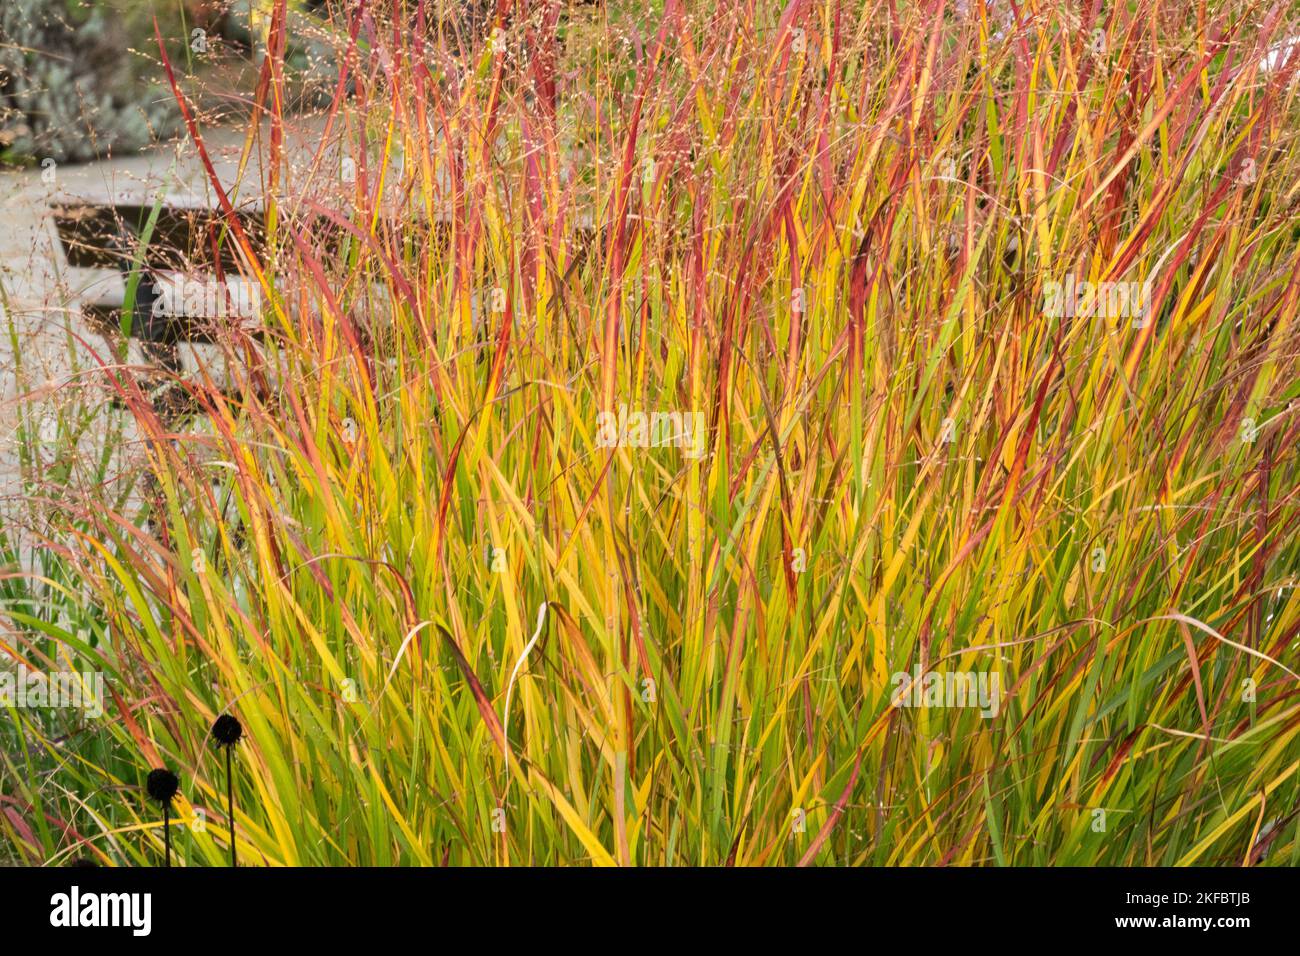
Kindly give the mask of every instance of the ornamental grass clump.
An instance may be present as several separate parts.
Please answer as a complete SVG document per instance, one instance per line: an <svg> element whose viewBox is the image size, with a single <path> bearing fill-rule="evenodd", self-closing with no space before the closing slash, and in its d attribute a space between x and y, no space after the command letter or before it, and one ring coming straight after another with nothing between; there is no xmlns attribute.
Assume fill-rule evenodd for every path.
<svg viewBox="0 0 1300 956"><path fill-rule="evenodd" d="M51 599L72 610L11 611L7 649L21 656L52 643L103 668L112 697L94 739L57 742L36 713L10 710L0 842L31 863L98 848L116 864L145 861L137 809L119 787L150 754L167 754L196 800L220 798L222 773L204 758L208 725L236 699L245 734L239 776L224 772L231 815L239 798L241 853L268 865L1160 865L1300 863L1300 599L1297 595L1300 306L1300 55L1267 59L1300 25L1285 3L1119 3L611 3L527 5L470 44L452 44L425 3L366 3L337 15L337 92L304 157L288 149L273 22L241 193L265 195L265 241L242 229L224 192L225 242L263 296L262 334L219 336L231 375L178 374L199 413L166 426L129 372L107 361L98 381L137 426L152 491L118 506L90 487L62 505L45 532L68 577ZM198 831L186 839L189 864L221 865L225 847ZM188 110L189 147L205 161L208 127Z"/></svg>

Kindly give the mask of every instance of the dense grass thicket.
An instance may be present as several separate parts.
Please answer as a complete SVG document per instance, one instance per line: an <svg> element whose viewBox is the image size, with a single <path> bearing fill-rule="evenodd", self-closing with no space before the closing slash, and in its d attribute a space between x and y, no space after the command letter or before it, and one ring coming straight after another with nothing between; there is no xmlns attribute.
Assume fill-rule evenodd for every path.
<svg viewBox="0 0 1300 956"><path fill-rule="evenodd" d="M235 379L177 377L195 408L184 417L154 409L146 375L106 357L93 400L126 408L140 471L67 486L37 466L3 586L1 650L32 669L103 671L105 714L9 707L0 726L0 853L22 862L157 863L162 853L162 815L141 790L152 767L177 772L173 863L228 863L225 758L207 737L218 714L237 715L246 733L234 750L235 847L240 865L799 864L1293 864L1300 860L1300 481L1300 185L1299 18L1287 2L710 2L598 7L500 3L493 32L454 41L435 2L345 3L331 24L341 76L315 160L292 166L281 133L285 4L268 4L262 83L250 91L249 187L268 196L263 237L230 220L222 238L263 296L265 333L221 336ZM928 673L971 673L1001 689L998 707L890 706ZM188 113L191 150L203 150L203 117Z"/></svg>

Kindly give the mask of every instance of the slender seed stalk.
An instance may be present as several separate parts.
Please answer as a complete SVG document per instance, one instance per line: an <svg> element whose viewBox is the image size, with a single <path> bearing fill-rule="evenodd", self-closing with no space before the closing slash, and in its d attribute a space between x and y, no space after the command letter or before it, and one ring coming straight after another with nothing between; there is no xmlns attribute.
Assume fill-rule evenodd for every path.
<svg viewBox="0 0 1300 956"><path fill-rule="evenodd" d="M210 730L210 737L225 750L226 772L227 805L230 840L230 866L237 867L237 860L234 797L233 754L234 747L242 737L243 730L239 720L230 714L221 714L214 722Z"/></svg>
<svg viewBox="0 0 1300 956"><path fill-rule="evenodd" d="M146 791L149 797L162 807L164 819L164 867L171 867L170 816L170 806L179 789L179 780L176 775L166 768L156 768L149 773L146 782Z"/></svg>
<svg viewBox="0 0 1300 956"><path fill-rule="evenodd" d="M237 866L235 830L235 816L233 792L232 747L226 747L227 794L228 800L228 815L230 835L230 864L232 868Z"/></svg>

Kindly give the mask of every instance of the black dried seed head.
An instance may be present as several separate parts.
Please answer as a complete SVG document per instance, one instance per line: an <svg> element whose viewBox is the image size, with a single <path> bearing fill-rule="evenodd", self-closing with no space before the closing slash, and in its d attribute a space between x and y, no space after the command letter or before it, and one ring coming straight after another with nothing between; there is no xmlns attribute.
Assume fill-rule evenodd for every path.
<svg viewBox="0 0 1300 956"><path fill-rule="evenodd" d="M221 746L233 746L241 739L243 731L242 726L236 717L229 714L222 714L215 719L210 732L213 739Z"/></svg>
<svg viewBox="0 0 1300 956"><path fill-rule="evenodd" d="M151 798L163 806L168 806L176 794L179 788L179 780L175 774L164 768L159 768L151 771L147 777L146 786L146 791Z"/></svg>
<svg viewBox="0 0 1300 956"><path fill-rule="evenodd" d="M66 865L70 868L99 868L100 864L86 857L80 857L74 859Z"/></svg>

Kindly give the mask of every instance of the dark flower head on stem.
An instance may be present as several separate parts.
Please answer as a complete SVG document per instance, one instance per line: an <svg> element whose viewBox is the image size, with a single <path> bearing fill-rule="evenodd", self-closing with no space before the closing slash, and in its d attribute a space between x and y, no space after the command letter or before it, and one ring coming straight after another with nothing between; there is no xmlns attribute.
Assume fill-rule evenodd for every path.
<svg viewBox="0 0 1300 956"><path fill-rule="evenodd" d="M146 791L151 798L163 806L169 806L179 789L179 780L175 774L164 768L156 768L149 773L146 783Z"/></svg>
<svg viewBox="0 0 1300 956"><path fill-rule="evenodd" d="M237 743L242 738L243 728L238 719L228 713L218 716L212 725L210 733L212 737L219 745L229 747Z"/></svg>

